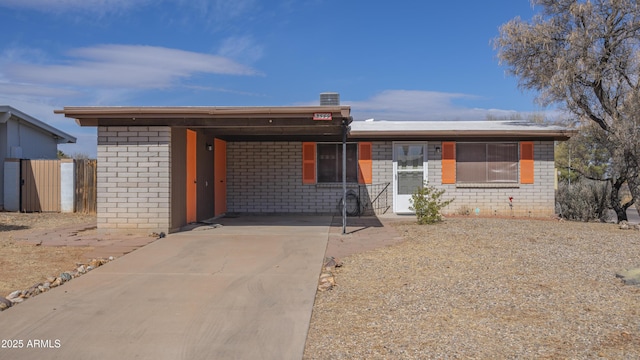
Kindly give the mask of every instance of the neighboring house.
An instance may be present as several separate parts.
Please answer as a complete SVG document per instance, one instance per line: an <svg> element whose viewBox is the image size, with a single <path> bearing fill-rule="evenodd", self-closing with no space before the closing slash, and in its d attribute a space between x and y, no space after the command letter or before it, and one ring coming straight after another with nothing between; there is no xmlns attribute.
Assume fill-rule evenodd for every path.
<svg viewBox="0 0 640 360"><path fill-rule="evenodd" d="M76 138L57 129L10 106L0 105L0 160L2 163L0 167L0 209L4 209L5 200L5 196L17 196L12 189L12 194L5 194L5 163L6 159L57 159L57 145L67 143L76 143Z"/></svg>
<svg viewBox="0 0 640 360"><path fill-rule="evenodd" d="M551 216L554 212L554 141L568 139L573 133L562 127L516 122L437 122L351 121L349 105L290 107L66 107L55 112L76 119L81 126L96 126L98 130L98 228L104 231L150 232L155 231L176 231L186 224L230 213L279 213L338 214L343 193L342 168L343 131L347 130L346 153L346 174L349 192L346 203L359 205L360 213L409 213L409 198L413 190L425 180L430 184L446 190L446 197L455 197L455 201L445 210L449 213L477 213L485 215Z"/></svg>

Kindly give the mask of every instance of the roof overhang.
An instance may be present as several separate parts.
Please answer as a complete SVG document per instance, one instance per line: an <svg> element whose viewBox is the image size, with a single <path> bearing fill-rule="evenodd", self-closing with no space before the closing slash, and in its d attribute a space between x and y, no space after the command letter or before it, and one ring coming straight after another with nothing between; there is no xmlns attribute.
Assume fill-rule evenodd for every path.
<svg viewBox="0 0 640 360"><path fill-rule="evenodd" d="M77 139L73 136L66 133L35 118L10 106L2 105L0 108L0 123L5 123L13 117L16 119L23 121L31 127L48 134L55 139L58 144L75 143Z"/></svg>
<svg viewBox="0 0 640 360"><path fill-rule="evenodd" d="M350 106L293 106L289 107L68 107L54 112L75 119L80 126L162 126L200 128L216 136L234 139L275 139L321 137L338 138L342 136L343 126L351 123Z"/></svg>
<svg viewBox="0 0 640 360"><path fill-rule="evenodd" d="M555 125L534 123L519 121L356 121L351 124L350 138L357 139L418 140L491 139L538 139L567 140L578 132L575 130Z"/></svg>

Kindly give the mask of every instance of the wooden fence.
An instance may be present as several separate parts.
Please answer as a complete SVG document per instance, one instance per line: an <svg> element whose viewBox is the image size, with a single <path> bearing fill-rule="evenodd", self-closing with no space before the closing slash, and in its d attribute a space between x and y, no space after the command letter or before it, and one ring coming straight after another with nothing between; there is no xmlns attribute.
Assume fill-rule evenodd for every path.
<svg viewBox="0 0 640 360"><path fill-rule="evenodd" d="M75 192L74 211L82 213L95 214L97 211L97 160L75 160Z"/></svg>
<svg viewBox="0 0 640 360"><path fill-rule="evenodd" d="M73 191L73 211L82 213L95 214L97 209L97 160L30 160L22 159L20 163L20 211L27 212L60 212L62 203L61 188L67 185L61 179L61 162L75 162L73 178L69 180L69 185L72 180L75 184Z"/></svg>
<svg viewBox="0 0 640 360"><path fill-rule="evenodd" d="M26 212L60 212L61 208L61 199L60 160L21 160L20 164L21 168L21 211Z"/></svg>

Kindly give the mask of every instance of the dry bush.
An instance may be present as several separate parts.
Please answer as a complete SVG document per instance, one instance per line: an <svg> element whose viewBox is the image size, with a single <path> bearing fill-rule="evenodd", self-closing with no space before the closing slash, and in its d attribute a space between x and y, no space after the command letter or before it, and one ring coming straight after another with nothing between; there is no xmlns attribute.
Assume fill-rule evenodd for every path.
<svg viewBox="0 0 640 360"><path fill-rule="evenodd" d="M608 183L583 179L570 183L566 182L560 182L556 194L556 212L563 218L570 220L585 221L605 221L609 220L608 209Z"/></svg>

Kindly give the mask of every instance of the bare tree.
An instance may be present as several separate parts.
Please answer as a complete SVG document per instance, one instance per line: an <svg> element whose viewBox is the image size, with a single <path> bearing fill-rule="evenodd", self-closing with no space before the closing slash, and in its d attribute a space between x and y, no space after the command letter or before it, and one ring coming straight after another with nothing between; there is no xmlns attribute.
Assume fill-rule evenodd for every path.
<svg viewBox="0 0 640 360"><path fill-rule="evenodd" d="M538 91L538 101L544 105L555 103L561 104L582 121L595 123L598 127L598 136L611 155L611 171L615 172L617 181L627 181L638 211L640 210L640 182L638 178L640 161L640 8L635 0L531 0L534 8L539 7L541 11L529 21L516 18L501 26L499 35L494 42L501 64L506 64L508 73L517 77L521 88Z"/></svg>

